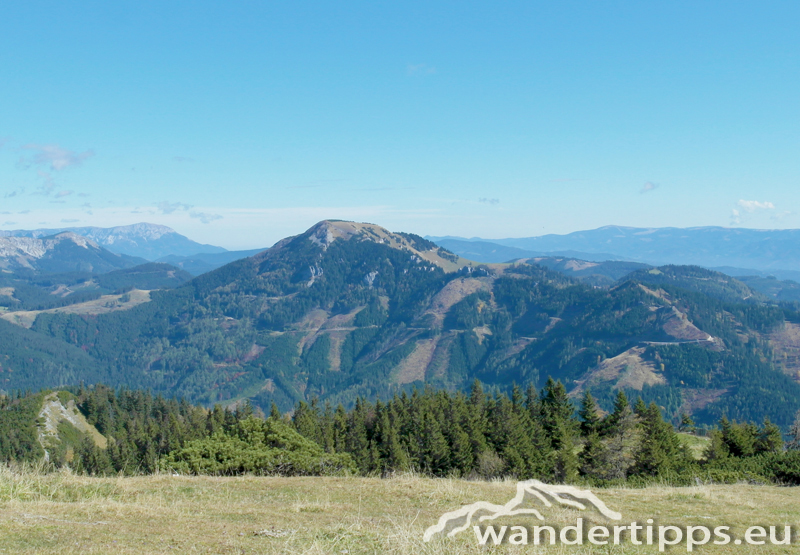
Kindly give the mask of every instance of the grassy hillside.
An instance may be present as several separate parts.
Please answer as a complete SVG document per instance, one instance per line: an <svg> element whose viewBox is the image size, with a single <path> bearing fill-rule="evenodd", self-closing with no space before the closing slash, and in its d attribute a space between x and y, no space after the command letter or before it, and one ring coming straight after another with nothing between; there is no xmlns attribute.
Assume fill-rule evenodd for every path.
<svg viewBox="0 0 800 555"><path fill-rule="evenodd" d="M422 542L423 531L443 514L479 500L502 504L514 497L516 483L426 479L404 474L390 479L368 478L288 478L250 477L230 478L157 476L126 478L96 478L59 474L43 474L1 468L0 473L0 501L6 518L0 519L0 552L23 554L159 554L163 553L268 554L306 553L387 554L454 554L487 553L486 548L477 545L473 531L465 531L453 539L435 539L429 543ZM731 532L741 538L749 525L795 525L800 521L796 489L748 485L703 485L688 488L652 487L641 489L593 490L610 508L622 514L622 524L654 518L661 525L731 526ZM658 553L657 547L626 545L615 547L569 546L503 546L491 549L491 553ZM711 544L695 549L701 553L792 553L797 549L785 546L716 546ZM563 509L547 513L547 524L557 526L574 525L577 516L608 524L600 515ZM495 521L495 525L534 525L539 522L528 515ZM685 545L671 548L670 552L685 552Z"/></svg>

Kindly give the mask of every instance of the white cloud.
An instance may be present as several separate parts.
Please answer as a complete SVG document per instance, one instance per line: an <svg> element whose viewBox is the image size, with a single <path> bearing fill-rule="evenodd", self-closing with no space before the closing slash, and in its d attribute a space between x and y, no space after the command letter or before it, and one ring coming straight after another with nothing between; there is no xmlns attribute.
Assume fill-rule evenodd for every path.
<svg viewBox="0 0 800 555"><path fill-rule="evenodd" d="M213 221L218 220L223 218L223 216L219 214L215 214L203 212L193 211L189 214L191 218L198 219L205 224L211 223Z"/></svg>
<svg viewBox="0 0 800 555"><path fill-rule="evenodd" d="M483 197L478 199L478 203L483 203L493 205L499 204L500 200L496 198L487 198Z"/></svg>
<svg viewBox="0 0 800 555"><path fill-rule="evenodd" d="M63 190L56 193L55 197L58 198L64 197L73 194L73 191L71 190Z"/></svg>
<svg viewBox="0 0 800 555"><path fill-rule="evenodd" d="M741 224L741 217L740 212L736 209L732 209L731 216L731 225L737 225Z"/></svg>
<svg viewBox="0 0 800 555"><path fill-rule="evenodd" d="M774 214L770 216L770 220L771 219L775 221L780 221L788 217L795 216L796 212L791 211L787 210L785 210Z"/></svg>
<svg viewBox="0 0 800 555"><path fill-rule="evenodd" d="M643 194L652 191L658 188L659 184L648 181L643 186L639 193Z"/></svg>
<svg viewBox="0 0 800 555"><path fill-rule="evenodd" d="M21 147L22 149L33 151L33 156L27 159L24 157L20 158L19 165L26 168L33 165L38 166L47 166L53 171L60 171L72 166L78 165L94 155L94 151L90 150L80 153L74 152L54 144L48 145L29 144Z"/></svg>
<svg viewBox="0 0 800 555"><path fill-rule="evenodd" d="M182 203L170 203L166 201L162 201L157 204L157 209L163 214L171 214L178 210L182 210L186 211L190 210L193 206L188 204Z"/></svg>
<svg viewBox="0 0 800 555"><path fill-rule="evenodd" d="M51 174L45 171L37 170L37 174L43 181L41 186L37 190L37 192L31 194L40 195L49 196L54 190L56 188L56 184Z"/></svg>
<svg viewBox="0 0 800 555"><path fill-rule="evenodd" d="M752 200L739 200L737 205L744 210L751 213L760 210L774 210L775 208L773 203L767 201L763 202Z"/></svg>
<svg viewBox="0 0 800 555"><path fill-rule="evenodd" d="M411 76L420 75L427 75L436 74L437 70L436 68L423 63L419 64L408 64L406 68L407 75Z"/></svg>

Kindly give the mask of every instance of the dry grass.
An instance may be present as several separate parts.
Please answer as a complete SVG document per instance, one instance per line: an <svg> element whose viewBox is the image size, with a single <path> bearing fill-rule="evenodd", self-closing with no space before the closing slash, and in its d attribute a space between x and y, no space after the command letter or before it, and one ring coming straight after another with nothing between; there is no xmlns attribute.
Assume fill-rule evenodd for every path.
<svg viewBox="0 0 800 555"><path fill-rule="evenodd" d="M545 553L656 553L657 548L625 545L606 548L528 547L479 547L470 531L455 538L422 543L423 530L436 522L441 514L480 500L505 503L515 494L514 482L477 482L404 476L389 479L367 478L279 478L245 477L234 478L154 476L127 478L97 478L6 469L0 469L0 553L121 554L177 553L254 554L345 554L368 553L392 554ZM624 522L654 518L662 524L729 525L741 536L747 526L757 524L779 525L800 523L800 497L796 488L737 485L682 488L661 487L603 490L596 492L611 508L622 512ZM695 549L701 553L800 553L795 547L708 547ZM564 509L547 513L549 524L574 524L577 513ZM517 517L505 524L535 525L528 517ZM671 548L672 553L685 552L685 547ZM600 517L584 516L600 522Z"/></svg>

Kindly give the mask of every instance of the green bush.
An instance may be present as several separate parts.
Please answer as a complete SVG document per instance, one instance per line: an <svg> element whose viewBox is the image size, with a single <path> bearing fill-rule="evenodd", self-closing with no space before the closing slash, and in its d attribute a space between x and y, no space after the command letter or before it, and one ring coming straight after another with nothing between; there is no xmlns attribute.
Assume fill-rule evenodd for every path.
<svg viewBox="0 0 800 555"><path fill-rule="evenodd" d="M161 468L186 474L237 475L248 473L265 475L297 476L346 474L355 470L352 460L348 454L326 453L319 445L303 437L285 423L271 418L267 420L250 417L239 422L230 433L217 432L210 437L189 442L182 448L172 452L162 460Z"/></svg>

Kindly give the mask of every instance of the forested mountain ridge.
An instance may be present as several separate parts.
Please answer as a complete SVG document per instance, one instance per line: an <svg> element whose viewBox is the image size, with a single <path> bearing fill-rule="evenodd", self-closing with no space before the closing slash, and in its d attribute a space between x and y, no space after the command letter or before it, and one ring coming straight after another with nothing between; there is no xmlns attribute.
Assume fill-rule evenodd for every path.
<svg viewBox="0 0 800 555"><path fill-rule="evenodd" d="M359 397L388 399L396 392L426 385L463 390L475 379L506 390L514 383L541 387L549 376L562 381L575 396L588 387L607 411L618 387L661 405L669 416L686 409L701 422L716 422L724 413L731 419L760 421L765 415L785 427L800 405L800 388L770 343L773 336L791 327L798 316L793 310L740 295L720 296L695 284L716 283L724 278L663 269L674 281L643 271L638 280L625 279L609 288L596 288L530 263L477 265L412 234L393 233L372 224L324 221L300 235L283 240L269 250L202 275L175 290L151 292L151 301L126 311L92 317L62 314L39 314L31 329L55 344L76 347L94 361L99 382L145 388L209 404L247 399L266 410L274 400L283 411L312 398L350 405ZM7 373L5 389L12 389L22 376ZM784 353L794 345L792 333L784 334ZM52 386L52 377L43 376L39 387Z"/></svg>

